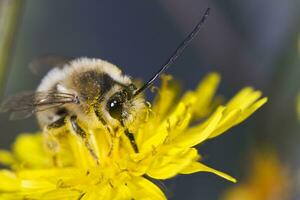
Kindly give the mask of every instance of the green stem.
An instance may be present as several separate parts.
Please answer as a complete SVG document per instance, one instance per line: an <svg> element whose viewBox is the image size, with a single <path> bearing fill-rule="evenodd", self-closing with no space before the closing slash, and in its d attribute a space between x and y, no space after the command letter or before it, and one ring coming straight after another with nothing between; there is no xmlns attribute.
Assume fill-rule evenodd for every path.
<svg viewBox="0 0 300 200"><path fill-rule="evenodd" d="M4 89L6 78L7 70L9 65L13 44L18 23L18 20L20 16L22 8L23 0L0 0L0 95L2 94Z"/></svg>

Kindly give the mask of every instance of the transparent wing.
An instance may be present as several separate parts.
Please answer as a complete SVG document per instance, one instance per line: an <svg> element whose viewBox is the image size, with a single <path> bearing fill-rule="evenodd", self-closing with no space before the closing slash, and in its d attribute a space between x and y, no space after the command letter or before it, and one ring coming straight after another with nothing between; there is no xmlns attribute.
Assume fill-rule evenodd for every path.
<svg viewBox="0 0 300 200"><path fill-rule="evenodd" d="M32 73L36 75L45 75L48 71L54 67L62 67L73 59L72 57L63 56L59 55L54 55L48 54L50 55L44 55L40 56L29 63L29 68Z"/></svg>
<svg viewBox="0 0 300 200"><path fill-rule="evenodd" d="M1 104L0 108L0 112L7 112L11 113L10 118L13 119L22 119L27 118L37 112L45 111L53 108L62 106L62 105L71 103L78 104L79 102L78 97L73 94L63 93L55 91L36 92L28 91L29 92L24 92L11 97L7 99Z"/></svg>

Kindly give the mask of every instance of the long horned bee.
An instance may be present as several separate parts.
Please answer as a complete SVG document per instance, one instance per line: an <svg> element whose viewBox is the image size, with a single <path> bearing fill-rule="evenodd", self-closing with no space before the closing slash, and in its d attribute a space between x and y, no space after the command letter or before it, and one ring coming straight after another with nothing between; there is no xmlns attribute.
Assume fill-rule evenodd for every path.
<svg viewBox="0 0 300 200"><path fill-rule="evenodd" d="M141 115L141 111L146 108L146 102L141 93L151 86L156 79L175 61L196 35L209 14L210 9L209 7L191 32L183 41L162 67L145 84L138 88L130 77L123 74L121 70L116 66L106 61L100 59L84 58L79 58L71 60L60 60L57 63L53 62L53 67L42 80L36 91L32 92L25 92L12 97L3 102L1 106L0 111L5 112L11 112L11 119L19 119L26 118L35 114L40 126L46 134L56 132L57 135L62 135L71 132L81 137L85 145L93 157L98 163L98 158L92 147L86 127L93 129L102 126L108 128L111 132L116 127L123 127L134 151L138 153L139 149L135 141L134 134L128 129L135 121L135 119ZM51 142L48 146L53 152L57 151L58 144ZM66 124L70 124L69 128L66 128Z"/></svg>

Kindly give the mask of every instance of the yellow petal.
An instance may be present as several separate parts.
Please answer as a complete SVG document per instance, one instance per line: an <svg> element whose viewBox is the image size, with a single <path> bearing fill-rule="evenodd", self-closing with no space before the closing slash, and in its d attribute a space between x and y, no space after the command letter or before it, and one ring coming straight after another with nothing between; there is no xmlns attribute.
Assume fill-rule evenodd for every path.
<svg viewBox="0 0 300 200"><path fill-rule="evenodd" d="M172 137L171 132L175 133L178 129L182 130L186 128L188 124L189 123L185 121L190 119L190 114L188 110L188 107L186 103L180 102L176 108L159 126L156 130L152 130L152 135L149 139L144 138L144 143L141 144L141 151L145 152L149 152L150 151L155 147L156 147L164 142L168 136Z"/></svg>
<svg viewBox="0 0 300 200"><path fill-rule="evenodd" d="M155 114L161 119L163 119L168 112L172 107L174 105L174 101L179 92L179 88L178 84L174 83L174 81L170 84L172 77L168 75L164 75L160 77L162 81L161 86L155 98L152 109Z"/></svg>
<svg viewBox="0 0 300 200"><path fill-rule="evenodd" d="M237 124L243 121L251 115L258 109L265 104L268 100L268 98L263 98L259 100L252 105L248 108L244 110L242 114L239 118L236 123Z"/></svg>
<svg viewBox="0 0 300 200"><path fill-rule="evenodd" d="M47 157L45 150L44 150L42 134L22 134L17 137L17 139L15 143L14 142L13 150L14 154L17 159L21 164L26 166L35 168L44 166L49 165L51 165L48 163L52 163L51 159Z"/></svg>
<svg viewBox="0 0 300 200"><path fill-rule="evenodd" d="M88 191L89 192L84 192L81 198L79 199L84 200L109 200L116 199L118 198L113 198L113 189L110 185L106 185L102 186L101 184L101 187L93 186L90 187Z"/></svg>
<svg viewBox="0 0 300 200"><path fill-rule="evenodd" d="M76 135L70 134L68 138L70 142L70 146L72 150L74 162L73 165L77 166L84 169L86 172L89 168L90 167L94 167L96 164L95 160L93 158L88 150L88 149L82 139L80 138Z"/></svg>
<svg viewBox="0 0 300 200"><path fill-rule="evenodd" d="M58 199L65 200L70 200L79 199L83 197L84 193L79 191L70 189L69 188L65 188L61 189L55 189L50 191L44 192L39 196L41 196L40 199L47 200L60 200ZM34 199L33 196L32 198Z"/></svg>
<svg viewBox="0 0 300 200"><path fill-rule="evenodd" d="M247 87L245 88L244 88L240 91L228 102L226 106L229 111L233 109L238 108L242 110L250 106L261 97L261 93L260 91L256 91L252 88L251 87Z"/></svg>
<svg viewBox="0 0 300 200"><path fill-rule="evenodd" d="M210 134L209 138L212 138L217 136L223 133L230 128L236 124L236 122L241 114L243 112L239 109L234 109L229 112L225 109L224 111L227 111L225 115L224 113L223 115L219 122L215 128L215 130Z"/></svg>
<svg viewBox="0 0 300 200"><path fill-rule="evenodd" d="M18 193L1 193L0 191L0 200L24 200L24 196L22 194Z"/></svg>
<svg viewBox="0 0 300 200"><path fill-rule="evenodd" d="M17 191L20 187L20 182L16 175L12 172L7 170L1 170L0 173L0 194L2 190L3 191L9 192L13 191Z"/></svg>
<svg viewBox="0 0 300 200"><path fill-rule="evenodd" d="M4 150L0 150L0 163L4 165L14 165L12 164L16 163L16 161L12 153L8 151Z"/></svg>
<svg viewBox="0 0 300 200"><path fill-rule="evenodd" d="M196 90L197 101L193 108L194 112L194 118L197 119L207 116L211 110L211 105L213 101L214 96L220 81L220 77L218 73L210 73L201 81Z"/></svg>
<svg viewBox="0 0 300 200"><path fill-rule="evenodd" d="M128 183L125 183L119 186L119 187L115 189L114 194L112 198L112 199L116 200L131 199L137 199L134 196L133 191L134 193L134 191L128 187Z"/></svg>
<svg viewBox="0 0 300 200"><path fill-rule="evenodd" d="M177 155L161 155L157 156L156 160L152 164L147 171L147 175L148 175L153 178L158 179L167 179L172 177L176 175L183 169L187 167L191 162L196 160L199 158L198 153L196 149L191 148L182 152Z"/></svg>
<svg viewBox="0 0 300 200"><path fill-rule="evenodd" d="M128 183L128 186L131 190L134 198L131 199L151 200L166 200L166 198L164 194L160 189L160 188L150 181L144 178L140 177L136 177L129 182L131 183Z"/></svg>
<svg viewBox="0 0 300 200"><path fill-rule="evenodd" d="M183 147L191 147L196 145L202 142L207 139L216 128L223 114L224 108L225 107L220 106L211 117L204 122L199 125L189 129L185 132L183 132L175 138L172 142L173 145Z"/></svg>
<svg viewBox="0 0 300 200"><path fill-rule="evenodd" d="M230 181L235 183L236 181L236 179L227 174L214 169L207 166L199 162L194 162L179 173L184 174L190 174L198 172L208 172L213 173Z"/></svg>
<svg viewBox="0 0 300 200"><path fill-rule="evenodd" d="M211 138L215 137L223 133L234 126L240 123L250 116L252 114L259 108L267 102L267 98L263 98L254 103L250 105L247 105L250 107L245 108L244 106L243 110L239 109L236 109L228 110L228 108L225 109L226 114L225 114L223 119L221 119L221 121L217 129L210 135L210 139Z"/></svg>

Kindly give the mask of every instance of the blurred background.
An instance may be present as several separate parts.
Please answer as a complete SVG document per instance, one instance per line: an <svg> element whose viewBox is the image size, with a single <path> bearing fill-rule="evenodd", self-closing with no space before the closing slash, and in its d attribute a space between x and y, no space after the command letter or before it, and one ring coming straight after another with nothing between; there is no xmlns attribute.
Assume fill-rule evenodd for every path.
<svg viewBox="0 0 300 200"><path fill-rule="evenodd" d="M179 176L165 183L167 188L166 193L170 199L203 199L208 200L223 199L224 192L247 182L253 159L254 151L256 156L266 149L270 149L277 158L278 164L289 171L290 181L287 199L299 199L300 179L300 122L297 118L296 106L297 96L300 91L300 34L300 0L254 0L250 1L236 0L221 1L217 0L154 0L150 1L98 0L83 1L75 0L54 0L50 1L32 0L0 0L0 45L1 99L15 93L26 90L35 90L41 78L33 75L28 68L28 63L39 56L46 54L55 54L78 57L82 56L102 58L115 64L129 75L145 80L152 76L198 21L208 6L212 9L209 19L193 43L167 72L172 75L182 83L184 90L194 88L202 77L209 72L216 71L222 75L222 81L218 92L228 99L243 87L249 85L263 91L264 95L269 97L269 102L249 119L229 132L200 146L199 149L208 165L231 174L240 181L237 185L230 183L223 179L207 173L200 173L187 176ZM18 121L9 121L7 114L0 114L0 148L9 148L17 134L21 132L33 132L39 130L34 118Z"/></svg>

